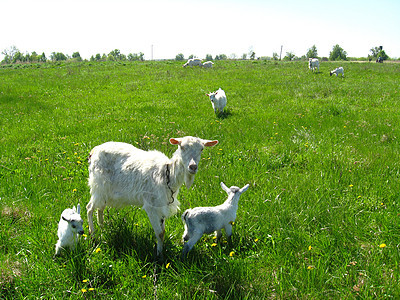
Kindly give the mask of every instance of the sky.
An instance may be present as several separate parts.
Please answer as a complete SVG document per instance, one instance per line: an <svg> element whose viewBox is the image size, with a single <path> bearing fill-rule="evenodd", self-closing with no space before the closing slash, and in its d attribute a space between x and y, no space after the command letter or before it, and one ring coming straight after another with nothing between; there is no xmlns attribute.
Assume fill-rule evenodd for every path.
<svg viewBox="0 0 400 300"><path fill-rule="evenodd" d="M36 51L40 55L43 51L49 59L51 52L60 52L71 56L75 52L79 52L82 58L89 59L92 55L108 53L117 48L124 54L144 52L145 59L172 59L179 53L183 53L186 59L190 54L200 58L205 58L206 54L217 55L222 54L239 57L253 49L257 57L270 56L275 52L279 54L282 46L282 58L288 51L298 56L306 55L308 49L315 45L320 57L328 56L334 45L338 44L347 52L348 57L366 57L372 47L381 46L390 57L400 58L400 0L382 0L378 1L362 0L298 0L167 0L107 0L1 0L0 35L0 52L15 46L23 53ZM0 60L5 57L0 53Z"/></svg>

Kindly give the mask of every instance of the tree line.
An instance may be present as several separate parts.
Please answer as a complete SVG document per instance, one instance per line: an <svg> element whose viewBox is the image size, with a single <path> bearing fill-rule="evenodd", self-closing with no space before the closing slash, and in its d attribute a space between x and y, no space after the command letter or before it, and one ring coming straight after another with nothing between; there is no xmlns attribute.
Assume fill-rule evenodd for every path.
<svg viewBox="0 0 400 300"><path fill-rule="evenodd" d="M1 64L31 63L45 62L52 61L50 62L65 61L76 61L78 62L83 60L79 52L75 52L70 56L65 54L61 52L52 52L49 58L47 58L44 52L39 55L34 51L31 53L23 53L15 46L11 46L10 48L2 51L4 58L1 62ZM110 53L101 55L100 53L91 56L90 61L144 61L144 53L141 52L137 53L129 53L128 55L122 54L119 49L114 49Z"/></svg>
<svg viewBox="0 0 400 300"><path fill-rule="evenodd" d="M70 56L60 52L52 52L49 58L46 57L45 53L39 54L34 51L31 53L22 53L19 49L14 46L2 51L4 58L0 64L32 63L42 62L73 61L83 61L83 60L79 52L75 52ZM90 57L89 61L144 61L144 55L142 52L136 53L122 54L119 49L116 49L107 54L103 53L103 54L98 53ZM298 57L292 52L286 52L286 54L283 58L284 61L305 60L309 58L319 58L317 48L314 44L312 47L310 47L305 55ZM210 54L206 54L206 60L247 59L253 60L256 59L256 53L251 49L248 53L244 53L239 59L235 54L231 54L229 57L224 54L219 54L214 57ZM332 49L328 57L323 57L320 59L333 61L342 60L348 60L347 52L340 46L337 43ZM370 61L375 60L380 57L384 60L388 60L389 56L385 52L382 46L370 48L370 53L365 59ZM281 56L274 52L271 57L257 57L260 59L281 60ZM185 60L184 54L180 53L175 56L175 61L182 61ZM194 55L190 55L188 58L194 58Z"/></svg>

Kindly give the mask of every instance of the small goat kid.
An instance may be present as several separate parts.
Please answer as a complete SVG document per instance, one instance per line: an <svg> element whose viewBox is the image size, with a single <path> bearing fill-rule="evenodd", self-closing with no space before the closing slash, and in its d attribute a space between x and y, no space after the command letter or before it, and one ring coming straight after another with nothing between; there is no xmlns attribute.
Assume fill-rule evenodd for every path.
<svg viewBox="0 0 400 300"><path fill-rule="evenodd" d="M181 138L170 138L170 143L179 147L170 159L160 151L144 151L126 143L108 142L95 147L91 152L89 160L89 182L91 198L87 206L87 213L90 233L94 233L93 216L93 211L97 209L98 224L103 225L103 212L106 206L120 208L133 205L140 206L145 210L156 235L157 243L157 255L161 255L165 230L165 219L173 215L177 212L179 205L177 198L179 190L184 182L188 190L193 183L203 148L216 145L218 140L211 141L188 136Z"/></svg>
<svg viewBox="0 0 400 300"><path fill-rule="evenodd" d="M212 104L215 114L217 114L217 110L221 113L222 113L227 103L227 100L225 92L220 88L217 91L212 93L206 94L209 98Z"/></svg>
<svg viewBox="0 0 400 300"><path fill-rule="evenodd" d="M337 67L339 68L334 69L336 70L330 71L330 75L331 77L334 73L335 74L337 78L338 74L339 74L343 75L341 76L344 77L344 71L343 67Z"/></svg>
<svg viewBox="0 0 400 300"><path fill-rule="evenodd" d="M186 258L187 254L193 247L197 241L201 238L203 234L209 234L215 231L217 239L218 239L222 236L221 229L224 228L229 242L232 234L232 224L235 220L240 196L249 188L249 183L240 189L239 187L233 186L229 188L221 181L221 187L228 195L228 199L221 205L214 207L198 207L186 210L182 215L182 221L184 222L185 230L182 238L186 242L183 249L182 258Z"/></svg>
<svg viewBox="0 0 400 300"><path fill-rule="evenodd" d="M69 248L72 250L74 249L80 235L84 234L83 225L83 221L80 215L80 205L78 204L76 209L75 206L71 209L66 209L62 212L58 227L58 240L56 244L55 256L59 255L62 249Z"/></svg>

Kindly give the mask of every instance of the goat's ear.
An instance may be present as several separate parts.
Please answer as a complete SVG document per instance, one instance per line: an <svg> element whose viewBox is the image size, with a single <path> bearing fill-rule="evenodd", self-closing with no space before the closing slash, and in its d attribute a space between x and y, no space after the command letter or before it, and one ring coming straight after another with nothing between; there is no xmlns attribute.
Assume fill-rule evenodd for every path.
<svg viewBox="0 0 400 300"><path fill-rule="evenodd" d="M218 140L210 141L211 140L208 140L204 141L204 146L209 147L210 147L214 146L218 144Z"/></svg>
<svg viewBox="0 0 400 300"><path fill-rule="evenodd" d="M230 193L230 189L222 182L220 184L222 189L227 193L229 194Z"/></svg>
<svg viewBox="0 0 400 300"><path fill-rule="evenodd" d="M80 204L78 204L77 207L76 211L79 215L80 213Z"/></svg>
<svg viewBox="0 0 400 300"><path fill-rule="evenodd" d="M62 219L67 222L68 222L69 224L70 220L66 219L63 215L62 218Z"/></svg>
<svg viewBox="0 0 400 300"><path fill-rule="evenodd" d="M180 145L182 140L180 139L182 138L170 138L169 142L173 145Z"/></svg>
<svg viewBox="0 0 400 300"><path fill-rule="evenodd" d="M242 193L246 191L249 187L249 184L245 185L241 190L240 188L240 193Z"/></svg>

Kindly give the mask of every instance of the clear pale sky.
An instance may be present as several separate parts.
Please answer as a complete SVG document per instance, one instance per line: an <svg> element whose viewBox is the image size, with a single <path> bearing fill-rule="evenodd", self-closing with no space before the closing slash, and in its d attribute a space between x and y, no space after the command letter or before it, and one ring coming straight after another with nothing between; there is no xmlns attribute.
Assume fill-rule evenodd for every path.
<svg viewBox="0 0 400 300"><path fill-rule="evenodd" d="M372 47L381 46L390 57L400 58L400 0L381 0L377 1L363 0L304 0L300 1L290 0L185 0L141 0L63 0L1 0L0 5L1 12L0 23L0 52L14 45L23 53L36 51L40 55L43 51L49 59L51 52L60 52L70 55L74 52L79 52L84 59L98 53L103 54L118 49L124 54L143 52L146 59L151 59L151 45L153 45L153 59L175 58L176 54L181 53L186 57L192 54L203 59L207 53L212 55L225 54L229 57L234 54L239 57L253 49L257 56L272 56L273 52L279 53L282 44L283 48L282 58L289 51L298 56L305 55L308 49L315 43L319 56L328 56L334 45L339 44L350 57L366 57ZM5 56L0 53L0 61Z"/></svg>

